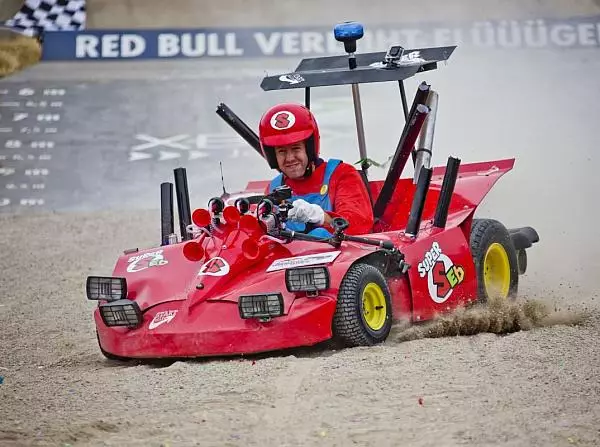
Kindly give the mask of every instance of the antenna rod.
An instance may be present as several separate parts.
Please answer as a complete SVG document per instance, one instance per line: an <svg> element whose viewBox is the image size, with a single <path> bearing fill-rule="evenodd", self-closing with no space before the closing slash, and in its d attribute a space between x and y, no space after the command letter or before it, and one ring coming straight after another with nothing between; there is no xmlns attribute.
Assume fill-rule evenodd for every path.
<svg viewBox="0 0 600 447"><path fill-rule="evenodd" d="M220 164L221 178L222 182L223 194L225 195L227 194L224 182L223 170L222 167L222 163L221 161L219 162Z"/></svg>
<svg viewBox="0 0 600 447"><path fill-rule="evenodd" d="M357 68L356 52L357 48L357 41L364 36L364 30L362 25L356 22L344 22L335 26L334 31L334 36L336 40L344 44L344 48L348 56L348 64L350 71ZM367 156L364 127L362 112L360 95L358 83L352 83L352 92L359 149L360 157L362 162L361 167L366 178L369 165Z"/></svg>
<svg viewBox="0 0 600 447"><path fill-rule="evenodd" d="M368 167L367 155L364 126L362 114L362 109L361 104L360 93L358 84L352 84L352 92L354 104L355 118L356 123L357 127L357 132L359 148L360 159L364 161L362 163L362 168L366 175Z"/></svg>

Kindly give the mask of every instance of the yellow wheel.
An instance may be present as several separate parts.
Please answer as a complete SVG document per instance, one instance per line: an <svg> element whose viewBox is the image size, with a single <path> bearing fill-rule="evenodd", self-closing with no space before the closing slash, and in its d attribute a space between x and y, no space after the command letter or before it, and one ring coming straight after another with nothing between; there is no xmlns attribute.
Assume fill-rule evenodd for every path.
<svg viewBox="0 0 600 447"><path fill-rule="evenodd" d="M477 273L478 287L478 297L481 302L486 302L491 298L515 298L518 290L518 278L519 274L517 254L508 231L500 222L492 219L473 219L470 239L471 249Z"/></svg>
<svg viewBox="0 0 600 447"><path fill-rule="evenodd" d="M334 339L346 347L359 346L370 346L385 341L391 329L392 319L391 296L384 275L375 267L369 264L358 263L352 266L345 275L340 286L337 303L332 326Z"/></svg>
<svg viewBox="0 0 600 447"><path fill-rule="evenodd" d="M499 243L495 242L490 245L487 250L484 259L484 281L487 297L496 297L507 298L510 290L510 281L511 277L510 262L505 248Z"/></svg>
<svg viewBox="0 0 600 447"><path fill-rule="evenodd" d="M365 322L372 330L377 331L382 328L386 320L386 303L385 296L382 289L375 283L368 283L363 291L362 298L362 311Z"/></svg>

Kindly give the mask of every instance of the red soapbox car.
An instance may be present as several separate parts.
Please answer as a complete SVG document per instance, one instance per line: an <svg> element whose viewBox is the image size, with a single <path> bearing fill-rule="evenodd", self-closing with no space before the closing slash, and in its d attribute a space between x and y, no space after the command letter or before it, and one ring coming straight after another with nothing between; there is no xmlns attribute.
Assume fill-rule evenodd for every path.
<svg viewBox="0 0 600 447"><path fill-rule="evenodd" d="M442 47L407 50L397 45L384 52L356 54L356 42L363 36L362 25L350 21L335 27L335 38L344 44L347 55L303 59L294 72L264 77L261 86L264 90L304 88L306 106L310 107L311 87L351 84L361 160L360 172L370 192L376 221L371 234L349 235L347 220L336 218L329 238L286 230L291 191L284 186L265 196L266 182L251 182L244 192L212 198L207 208L191 212L185 167L174 170L180 235L175 232L173 183L161 183L161 223L162 239L160 247L126 251L118 258L111 277L88 276L86 286L87 298L98 301L93 313L99 346L105 357L116 359L144 359L239 355L313 345L330 340L346 347L374 345L385 341L395 320L422 322L448 311L499 295L509 300L517 295L519 276L526 272L527 249L540 240L532 227L508 229L495 219L474 219L475 210L497 180L514 166L514 158L466 164L451 156L446 166L430 167L438 95L425 81L419 85L411 109L407 106L404 79L437 68L437 63L448 59L456 47ZM369 180L359 89L360 83L393 82L398 84L406 121L385 181ZM257 135L222 102L216 112L260 154ZM411 157L415 168L414 178L401 178L402 171Z"/></svg>

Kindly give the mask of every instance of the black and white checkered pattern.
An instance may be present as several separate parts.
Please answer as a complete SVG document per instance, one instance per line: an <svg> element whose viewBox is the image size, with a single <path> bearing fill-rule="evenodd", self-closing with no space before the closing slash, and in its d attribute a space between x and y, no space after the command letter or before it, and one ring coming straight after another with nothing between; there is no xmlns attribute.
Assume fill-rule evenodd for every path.
<svg viewBox="0 0 600 447"><path fill-rule="evenodd" d="M4 22L2 25L22 34L29 36L40 36L45 31L70 31L79 30L85 28L86 18L86 0L25 0L24 4L14 17Z"/></svg>

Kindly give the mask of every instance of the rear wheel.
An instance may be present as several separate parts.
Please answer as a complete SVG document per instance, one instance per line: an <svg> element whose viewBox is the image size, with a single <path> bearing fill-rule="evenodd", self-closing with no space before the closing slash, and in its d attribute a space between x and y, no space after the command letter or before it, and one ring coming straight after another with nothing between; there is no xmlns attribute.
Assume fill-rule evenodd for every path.
<svg viewBox="0 0 600 447"><path fill-rule="evenodd" d="M348 271L342 281L339 292L336 310L333 321L333 328L334 338L345 346L349 347L360 346L370 346L385 341L389 334L392 324L392 316L391 297L384 275L372 265L360 263L352 266Z"/></svg>
<svg viewBox="0 0 600 447"><path fill-rule="evenodd" d="M477 274L478 286L478 297L480 302L486 302L491 298L515 298L518 291L518 281L519 271L517 254L508 231L502 223L492 219L474 219L471 230L470 243Z"/></svg>

